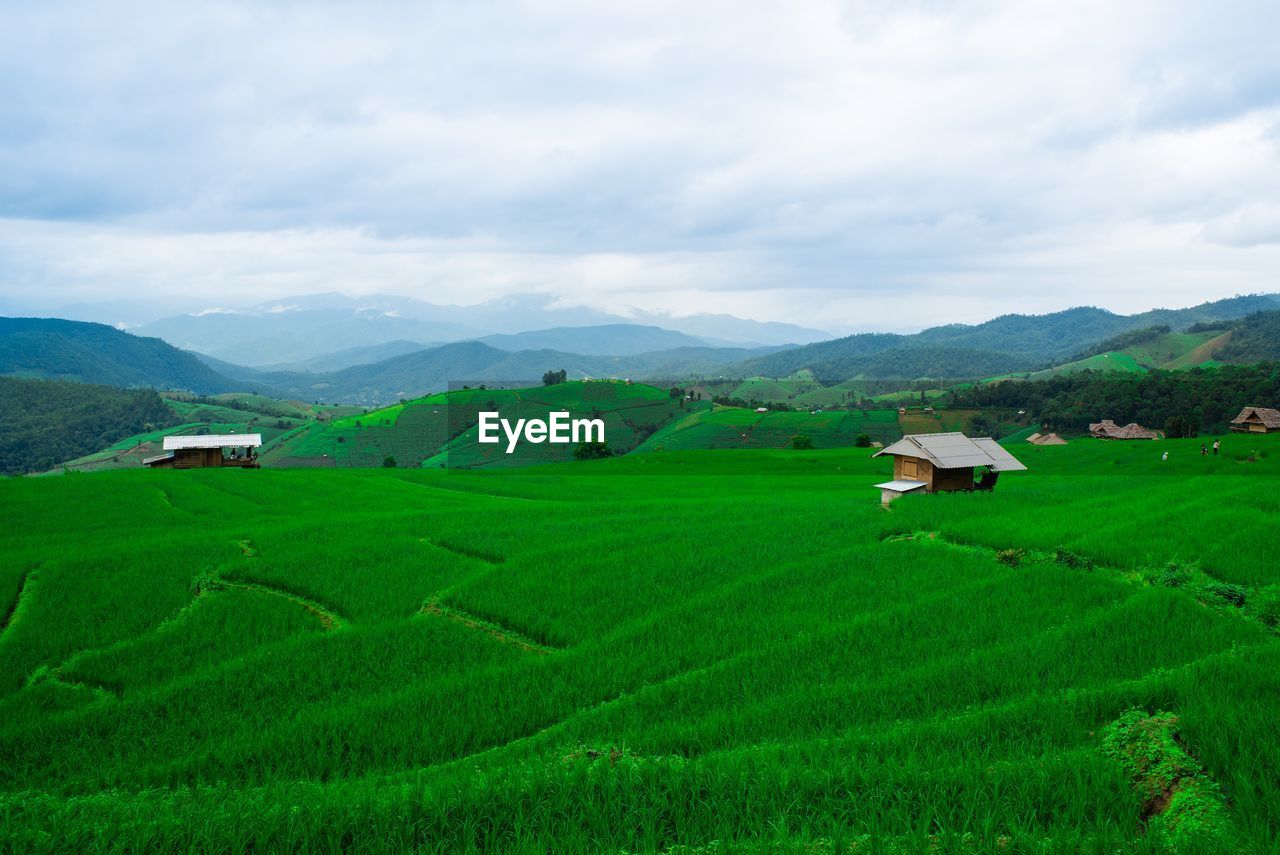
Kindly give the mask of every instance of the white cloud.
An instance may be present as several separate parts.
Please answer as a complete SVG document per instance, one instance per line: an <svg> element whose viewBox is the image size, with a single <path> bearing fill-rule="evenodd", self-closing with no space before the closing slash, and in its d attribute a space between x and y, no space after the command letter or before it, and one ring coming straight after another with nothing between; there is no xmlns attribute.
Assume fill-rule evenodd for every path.
<svg viewBox="0 0 1280 855"><path fill-rule="evenodd" d="M458 303L532 290L605 308L727 312L841 328L900 328L905 313L924 322L983 319L992 310L1044 311L1084 302L1131 310L1277 288L1275 199L1280 197L1280 24L1267 3L1234 4L1230 10L1194 3L794 3L604 4L567 1L535 4L249 3L125 4L109 19L80 3L29 4L0 11L0 85L13 96L0 101L0 261L0 298L47 304L185 292L202 305L277 299L309 291L390 292Z"/></svg>

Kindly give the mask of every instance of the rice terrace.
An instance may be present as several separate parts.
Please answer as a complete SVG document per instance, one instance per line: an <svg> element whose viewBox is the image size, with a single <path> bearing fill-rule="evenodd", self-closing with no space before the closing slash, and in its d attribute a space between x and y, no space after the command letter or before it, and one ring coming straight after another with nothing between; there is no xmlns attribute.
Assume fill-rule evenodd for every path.
<svg viewBox="0 0 1280 855"><path fill-rule="evenodd" d="M1280 855L1280 5L1273 3L786 0L673 2L127 2L0 3L0 365L0 855L382 855Z"/></svg>
<svg viewBox="0 0 1280 855"><path fill-rule="evenodd" d="M1029 470L992 492L905 496L884 512L866 486L892 468L863 449L651 452L600 461L488 471L390 470L129 471L1 481L4 629L0 642L0 847L18 851L154 850L699 851L1274 851L1280 836L1280 638L1275 552L1277 437L1229 437L1223 455L1201 458L1198 439L1017 448Z"/></svg>

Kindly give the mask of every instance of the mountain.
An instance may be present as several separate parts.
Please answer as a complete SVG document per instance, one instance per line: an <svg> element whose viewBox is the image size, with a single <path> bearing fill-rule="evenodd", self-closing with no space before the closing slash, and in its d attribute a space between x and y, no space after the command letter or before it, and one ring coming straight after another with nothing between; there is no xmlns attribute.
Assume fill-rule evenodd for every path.
<svg viewBox="0 0 1280 855"><path fill-rule="evenodd" d="M100 449L128 436L178 423L178 419L153 390L130 390L80 383L0 377L0 476L47 470L63 462Z"/></svg>
<svg viewBox="0 0 1280 855"><path fill-rule="evenodd" d="M209 311L198 314L173 316L142 326L137 332L160 337L181 349L197 351L233 363L254 366L293 364L344 349L365 347L397 341L447 341L480 336L484 330L445 321L435 321L397 315L395 311L374 306L359 306L352 308L308 308L285 304L269 304L247 311Z"/></svg>
<svg viewBox="0 0 1280 855"><path fill-rule="evenodd" d="M208 307L198 312L167 317L139 326L138 332L162 338L178 347L242 365L259 366L295 365L339 351L400 341L447 342L539 331L565 330L558 339L502 345L519 349L545 346L577 352L595 352L594 335L588 331L580 344L568 330L612 325L655 326L687 336L646 350L688 345L723 344L733 346L778 345L823 339L828 333L785 324L759 322L722 315L695 315L681 318L639 311L629 318L581 306L565 306L549 295L515 295L471 306L438 305L411 298L385 295L352 298L339 293L292 297L245 308ZM118 307L112 306L109 318L119 315Z"/></svg>
<svg viewBox="0 0 1280 855"><path fill-rule="evenodd" d="M390 358L439 346L439 342L427 343L405 340L396 340L378 344L349 348L294 362L262 366L261 371L321 372L338 370L357 365L371 364Z"/></svg>
<svg viewBox="0 0 1280 855"><path fill-rule="evenodd" d="M836 382L854 377L911 379L917 377L972 378L1016 371L1029 371L1067 360L1100 341L1129 331L1161 324L1180 331L1192 325L1240 317L1264 309L1275 309L1280 303L1275 295L1254 295L1217 301L1179 310L1158 309L1126 317L1093 307L1081 307L1039 316L1009 314L978 325L955 324L931 328L912 335L860 334L791 349L726 367L726 372L746 376L784 377L806 368L824 382Z"/></svg>
<svg viewBox="0 0 1280 855"><path fill-rule="evenodd" d="M696 374L716 371L725 363L764 355L775 348L745 349L702 347L685 347L624 356L571 353L547 348L507 352L480 341L463 341L427 349L367 365L356 365L339 371L318 373L265 372L228 366L225 370L231 376L286 398L375 405L445 390L451 385L538 381L546 371L565 369L570 379L611 376L656 379L681 379Z"/></svg>
<svg viewBox="0 0 1280 855"><path fill-rule="evenodd" d="M200 393L230 391L236 384L193 356L159 339L136 336L102 324L43 318L0 318L0 374L34 378L63 379L125 387L145 387L189 390Z"/></svg>
<svg viewBox="0 0 1280 855"><path fill-rule="evenodd" d="M581 354L624 356L683 347L707 347L707 342L689 335L653 326L630 324L608 324L582 327L562 327L518 333L487 336L479 340L494 347L509 351L545 349L560 350Z"/></svg>
<svg viewBox="0 0 1280 855"><path fill-rule="evenodd" d="M1231 325L1229 329L1230 334L1228 342L1215 354L1215 358L1223 362L1242 363L1250 363L1262 361L1280 361L1280 311L1267 311L1252 314Z"/></svg>

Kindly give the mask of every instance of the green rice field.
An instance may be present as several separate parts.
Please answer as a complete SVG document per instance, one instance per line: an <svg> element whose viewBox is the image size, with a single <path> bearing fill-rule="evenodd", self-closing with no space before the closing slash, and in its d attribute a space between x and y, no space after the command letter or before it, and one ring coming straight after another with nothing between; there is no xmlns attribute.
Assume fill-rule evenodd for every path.
<svg viewBox="0 0 1280 855"><path fill-rule="evenodd" d="M873 485L890 477L892 464L861 449L681 451L673 446L614 459L488 470L326 469L125 471L0 480L0 825L0 852L172 851L669 852L1280 852L1280 533L1280 439L1231 436L1218 457L1200 457L1200 439L1133 443L1077 440L1060 447L1011 446L1029 470L1002 476L995 492L903 497L886 512ZM715 429L716 410L694 414Z"/></svg>

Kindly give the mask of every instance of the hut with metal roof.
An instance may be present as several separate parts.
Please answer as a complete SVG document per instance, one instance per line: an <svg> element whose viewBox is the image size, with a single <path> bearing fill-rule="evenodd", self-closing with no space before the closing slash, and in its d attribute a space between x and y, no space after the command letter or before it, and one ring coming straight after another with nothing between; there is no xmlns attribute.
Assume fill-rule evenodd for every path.
<svg viewBox="0 0 1280 855"><path fill-rule="evenodd" d="M873 455L894 457L894 477L892 481L876 485L882 491L882 504L887 504L900 495L921 490L927 493L951 491L992 490L1001 472L1026 470L1025 466L993 439L988 437L970 438L959 432L908 435ZM981 481L975 482L975 474L982 470Z"/></svg>
<svg viewBox="0 0 1280 855"><path fill-rule="evenodd" d="M1280 410L1260 407L1245 407L1241 412L1231 423L1231 430L1236 432L1265 433L1280 431Z"/></svg>
<svg viewBox="0 0 1280 855"><path fill-rule="evenodd" d="M259 464L255 450L263 444L261 434L227 434L221 435L170 436L163 438L163 453L143 460L143 464L152 468L189 469L193 468L224 467L258 468Z"/></svg>

